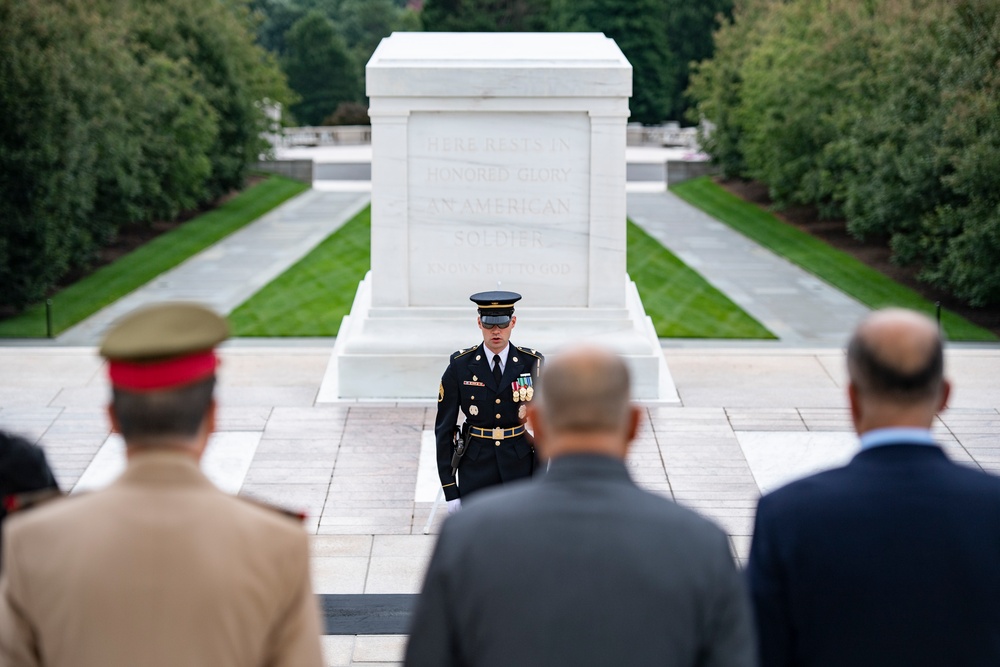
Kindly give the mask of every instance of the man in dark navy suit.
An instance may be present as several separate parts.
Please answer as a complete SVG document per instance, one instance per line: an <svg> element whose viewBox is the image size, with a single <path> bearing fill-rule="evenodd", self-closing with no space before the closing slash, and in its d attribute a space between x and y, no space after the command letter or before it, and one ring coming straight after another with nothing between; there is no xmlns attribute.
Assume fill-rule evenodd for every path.
<svg viewBox="0 0 1000 667"><path fill-rule="evenodd" d="M1000 665L1000 478L948 460L929 432L936 415L945 408L951 387L943 376L943 346L936 323L914 312L895 309L875 312L860 324L848 347L849 397L853 422L861 441L861 450L847 466L801 479L764 497L759 502L747 573L756 614L762 667L884 667L888 665L940 667Z"/></svg>
<svg viewBox="0 0 1000 667"><path fill-rule="evenodd" d="M545 475L476 493L464 509L445 522L412 617L405 659L405 667L618 667L756 667L751 614L744 581L733 560L727 536L718 526L666 498L637 487L624 461L641 422L642 410L631 403L629 371L623 358L597 347L566 350L546 368L543 386L528 411L542 457L551 463Z"/></svg>
<svg viewBox="0 0 1000 667"><path fill-rule="evenodd" d="M435 428L439 475L450 513L460 507L460 498L487 487L530 476L537 466L532 437L525 429L526 410L533 398L543 357L537 350L510 345L509 339L516 323L513 306L522 296L508 291L494 291L474 294L469 298L478 305L478 323L484 343L453 353L440 383ZM467 445L456 476L453 472L454 435L460 409L466 417L462 435Z"/></svg>

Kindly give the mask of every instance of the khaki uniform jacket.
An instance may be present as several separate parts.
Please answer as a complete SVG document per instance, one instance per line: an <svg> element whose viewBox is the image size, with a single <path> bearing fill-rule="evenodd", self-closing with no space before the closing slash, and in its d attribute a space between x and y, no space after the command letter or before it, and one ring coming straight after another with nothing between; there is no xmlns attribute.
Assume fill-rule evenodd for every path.
<svg viewBox="0 0 1000 667"><path fill-rule="evenodd" d="M318 608L310 586L308 536L292 519L223 493L204 476L193 459L174 452L149 452L133 457L122 477L103 491L57 501L9 519L4 544L4 570L0 582L0 664L10 667L43 665L52 667L183 666L187 667L322 666Z"/></svg>

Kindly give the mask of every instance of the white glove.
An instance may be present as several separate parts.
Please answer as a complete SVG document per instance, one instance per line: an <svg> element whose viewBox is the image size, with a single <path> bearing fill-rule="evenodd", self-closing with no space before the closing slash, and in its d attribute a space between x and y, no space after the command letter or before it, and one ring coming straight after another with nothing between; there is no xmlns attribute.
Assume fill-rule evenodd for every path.
<svg viewBox="0 0 1000 667"><path fill-rule="evenodd" d="M455 499L447 501L447 509L449 516L455 513L460 510L461 504L460 499Z"/></svg>

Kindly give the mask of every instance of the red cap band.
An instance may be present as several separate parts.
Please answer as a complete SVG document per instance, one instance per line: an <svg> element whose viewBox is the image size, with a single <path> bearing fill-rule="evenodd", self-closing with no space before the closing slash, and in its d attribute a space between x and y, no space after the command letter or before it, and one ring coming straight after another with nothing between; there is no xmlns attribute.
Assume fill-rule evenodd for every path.
<svg viewBox="0 0 1000 667"><path fill-rule="evenodd" d="M194 382L212 375L216 370L218 363L215 351L209 351L167 360L141 363L116 360L109 361L109 373L112 385L125 390L142 391L173 388Z"/></svg>

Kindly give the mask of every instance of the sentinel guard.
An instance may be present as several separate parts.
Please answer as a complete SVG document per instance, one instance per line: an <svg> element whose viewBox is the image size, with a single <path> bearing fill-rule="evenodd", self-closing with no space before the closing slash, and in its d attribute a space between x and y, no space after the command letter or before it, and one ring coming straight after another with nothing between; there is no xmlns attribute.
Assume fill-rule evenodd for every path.
<svg viewBox="0 0 1000 667"><path fill-rule="evenodd" d="M469 298L478 305L477 323L483 336L483 343L453 353L440 383L435 428L438 470L449 511L454 512L460 505L460 499L480 489L530 476L538 465L531 434L524 427L528 403L533 399L543 357L538 351L509 344L510 337L516 323L513 306L522 296L508 290L475 293ZM466 420L460 429L457 425L460 411Z"/></svg>

